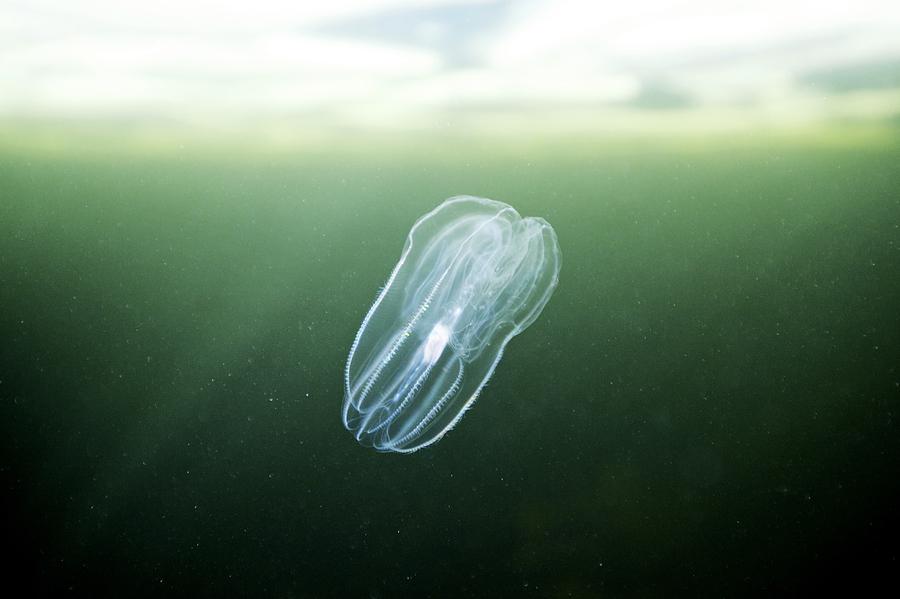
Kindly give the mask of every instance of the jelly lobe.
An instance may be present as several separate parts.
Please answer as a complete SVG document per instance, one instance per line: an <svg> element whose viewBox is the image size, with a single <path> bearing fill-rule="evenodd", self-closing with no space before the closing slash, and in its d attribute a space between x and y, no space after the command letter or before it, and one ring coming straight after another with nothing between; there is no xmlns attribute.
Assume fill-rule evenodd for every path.
<svg viewBox="0 0 900 599"><path fill-rule="evenodd" d="M345 374L344 423L360 442L382 451L412 452L436 441L459 420L491 376L508 341L532 323L548 301L558 281L560 252L553 228L541 218L522 218L509 205L481 198L453 197L420 219L411 230L399 262L360 327L350 351Z"/></svg>

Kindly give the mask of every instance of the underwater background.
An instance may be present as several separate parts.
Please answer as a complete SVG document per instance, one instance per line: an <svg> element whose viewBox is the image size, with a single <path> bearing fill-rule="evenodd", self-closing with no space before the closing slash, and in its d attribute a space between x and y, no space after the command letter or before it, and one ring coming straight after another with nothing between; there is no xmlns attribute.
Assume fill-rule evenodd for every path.
<svg viewBox="0 0 900 599"><path fill-rule="evenodd" d="M825 590L864 593L897 587L900 353L900 63L878 46L876 68L847 70L813 101L771 122L738 102L724 118L715 106L637 98L622 129L617 104L579 113L573 127L556 118L586 107L553 99L547 107L494 105L475 120L451 110L429 125L362 127L333 122L322 128L316 111L270 122L266 134L246 123L232 130L120 113L101 103L76 114L47 108L23 72L0 82L0 203L0 475L4 504L4 578L30 595L360 597L625 597L803 595ZM359 324L389 274L416 219L452 195L491 197L553 224L563 253L559 286L537 322L510 343L497 371L469 413L439 443L409 455L382 454L359 445L341 423L344 364ZM809 120L800 116L819 101L846 108ZM439 12L435 22L456 23L453 12Z"/></svg>
<svg viewBox="0 0 900 599"><path fill-rule="evenodd" d="M305 596L491 595L504 592L548 596L716 594L791 590L857 575L859 585L892 579L897 554L887 537L897 531L898 272L898 146L894 141L843 146L761 141L753 147L635 148L614 153L600 144L516 154L469 148L464 152L301 157L248 161L239 157L93 159L5 154L0 165L4 202L0 211L0 316L3 473L15 575L39 590L247 593ZM513 342L475 406L440 443L411 455L381 454L360 446L341 425L342 369L359 322L394 264L411 223L450 193L475 192L512 202L524 214L543 214L558 232L564 259L559 287L539 320Z"/></svg>

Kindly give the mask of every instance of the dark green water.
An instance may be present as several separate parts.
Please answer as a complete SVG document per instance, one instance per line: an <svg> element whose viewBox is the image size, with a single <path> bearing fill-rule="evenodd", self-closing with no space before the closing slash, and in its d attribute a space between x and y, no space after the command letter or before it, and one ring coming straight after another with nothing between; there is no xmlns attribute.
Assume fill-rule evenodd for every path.
<svg viewBox="0 0 900 599"><path fill-rule="evenodd" d="M502 596L579 597L783 595L825 586L858 589L896 581L900 451L897 417L900 377L900 152L896 144L834 148L762 143L749 147L602 151L586 143L577 150L491 154L489 147L438 155L365 152L294 158L53 158L7 152L0 159L0 419L7 547L16 551L6 574L36 592L102 595L227 594L302 597ZM359 322L394 263L413 220L449 196L464 193L493 197L555 226L564 255L560 286L538 322L512 342L492 382L458 427L435 446L412 455L385 455L360 447L340 423L343 363Z"/></svg>

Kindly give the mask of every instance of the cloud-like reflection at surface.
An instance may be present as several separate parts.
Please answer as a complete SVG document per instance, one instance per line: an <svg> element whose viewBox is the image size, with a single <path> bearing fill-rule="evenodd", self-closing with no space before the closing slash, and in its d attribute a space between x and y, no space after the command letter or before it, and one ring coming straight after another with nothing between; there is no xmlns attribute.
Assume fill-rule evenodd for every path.
<svg viewBox="0 0 900 599"><path fill-rule="evenodd" d="M699 0L677 3L643 0L613 6L580 0L527 2L454 0L419 2L405 0L343 1L315 4L269 0L223 7L211 2L184 3L89 0L74 7L62 1L0 3L0 120L94 118L165 119L183 124L228 123L232 126L287 119L297 128L416 129L440 127L480 129L586 129L658 127L721 127L826 122L837 119L877 120L895 117L900 107L900 8L885 0L854 2L711 2Z"/></svg>

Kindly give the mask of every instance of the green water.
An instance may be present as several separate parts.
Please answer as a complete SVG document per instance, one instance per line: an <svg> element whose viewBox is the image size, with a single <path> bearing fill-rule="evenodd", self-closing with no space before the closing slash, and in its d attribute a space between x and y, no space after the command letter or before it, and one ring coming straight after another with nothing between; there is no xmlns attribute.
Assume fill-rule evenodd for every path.
<svg viewBox="0 0 900 599"><path fill-rule="evenodd" d="M558 597L783 595L821 586L864 587L897 580L898 386L900 382L900 144L829 146L780 142L696 147L636 145L616 151L597 143L493 152L490 144L438 153L361 150L292 156L173 155L70 156L8 151L0 156L0 472L7 504L6 542L16 550L7 572L35 592L99 594L254 594L292 597L521 596ZM564 255L559 288L539 320L511 344L494 378L460 425L435 446L412 455L382 455L359 446L340 423L343 366L354 332L397 258L411 223L445 198L459 193L493 197L553 223Z"/></svg>

